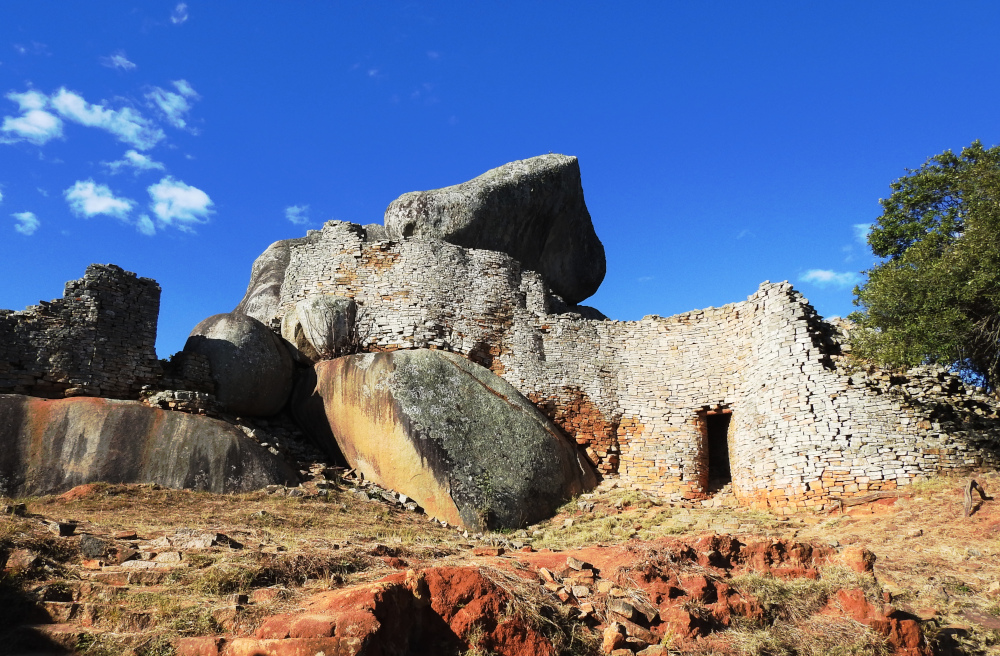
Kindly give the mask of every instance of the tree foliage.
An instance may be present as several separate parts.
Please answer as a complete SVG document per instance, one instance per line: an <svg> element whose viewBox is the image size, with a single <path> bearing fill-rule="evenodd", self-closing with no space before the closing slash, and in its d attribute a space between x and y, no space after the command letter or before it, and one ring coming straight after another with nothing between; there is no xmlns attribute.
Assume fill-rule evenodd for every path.
<svg viewBox="0 0 1000 656"><path fill-rule="evenodd" d="M853 353L891 368L933 363L956 369L994 390L1000 382L1000 145L985 149L977 139L957 155L950 150L933 157L892 184L892 196L879 201L883 209L867 239L880 262L866 272L868 281L853 290L860 310L850 317L859 325L852 335Z"/></svg>

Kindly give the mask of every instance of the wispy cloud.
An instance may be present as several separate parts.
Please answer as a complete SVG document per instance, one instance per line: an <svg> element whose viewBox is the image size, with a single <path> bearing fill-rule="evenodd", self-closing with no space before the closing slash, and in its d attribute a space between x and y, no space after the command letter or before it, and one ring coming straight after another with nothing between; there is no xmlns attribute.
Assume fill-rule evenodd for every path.
<svg viewBox="0 0 1000 656"><path fill-rule="evenodd" d="M137 68L136 64L130 61L125 54L124 51L119 51L111 55L100 58L100 63L104 66L110 68L115 68L127 71L131 71Z"/></svg>
<svg viewBox="0 0 1000 656"><path fill-rule="evenodd" d="M120 140L142 150L151 148L166 136L163 131L133 108L125 107L118 110L110 109L102 105L88 103L82 96L61 87L50 99L52 107L64 118L88 127L94 127L108 131Z"/></svg>
<svg viewBox="0 0 1000 656"><path fill-rule="evenodd" d="M156 232L154 223L147 214L141 214L137 221L136 226L139 232L147 236L154 236Z"/></svg>
<svg viewBox="0 0 1000 656"><path fill-rule="evenodd" d="M154 87L145 97L156 107L161 111L169 123L180 130L187 127L185 116L191 109L191 101L197 100L199 96L185 79L171 82L179 93L172 92L159 87Z"/></svg>
<svg viewBox="0 0 1000 656"><path fill-rule="evenodd" d="M29 54L36 55L51 55L47 45L39 42L31 41L29 45L26 45L18 43L13 45L14 50L21 55L25 55Z"/></svg>
<svg viewBox="0 0 1000 656"><path fill-rule="evenodd" d="M25 212L15 213L11 215L16 220L15 230L24 235L29 236L33 234L40 226L40 222L32 212L26 211Z"/></svg>
<svg viewBox="0 0 1000 656"><path fill-rule="evenodd" d="M656 278L653 276L642 276L638 278L637 277L637 282L648 282L653 280Z"/></svg>
<svg viewBox="0 0 1000 656"><path fill-rule="evenodd" d="M88 218L100 214L108 215L126 221L135 202L129 199L115 197L110 188L105 185L96 184L92 179L85 181L78 181L71 187L64 191L64 195L72 211L76 214Z"/></svg>
<svg viewBox="0 0 1000 656"><path fill-rule="evenodd" d="M160 227L173 226L184 231L193 231L193 226L208 221L213 203L204 191L166 175L157 183L148 187L151 202L150 206L160 223Z"/></svg>
<svg viewBox="0 0 1000 656"><path fill-rule="evenodd" d="M852 227L854 234L855 240L860 244L867 247L868 245L867 238L873 227L873 224L867 223L861 223L859 224L853 224Z"/></svg>
<svg viewBox="0 0 1000 656"><path fill-rule="evenodd" d="M48 103L48 98L43 94L32 90L22 93L10 92L5 97L17 103L22 113L20 117L6 116L0 128L0 142L7 143L26 141L40 146L53 138L62 137L63 124L60 118L46 110Z"/></svg>
<svg viewBox="0 0 1000 656"><path fill-rule="evenodd" d="M116 174L127 168L131 168L136 175L141 171L156 170L165 170L165 166L162 163L155 161L150 157L134 150L127 150L122 159L110 162L104 162L104 165L109 169L111 173Z"/></svg>
<svg viewBox="0 0 1000 656"><path fill-rule="evenodd" d="M177 4L171 14L170 19L173 24L181 24L188 20L189 16L187 4L183 2Z"/></svg>
<svg viewBox="0 0 1000 656"><path fill-rule="evenodd" d="M862 280L861 275L855 272L836 272L832 270L815 269L811 269L799 278L801 282L812 283L820 287L826 287L849 288L859 284Z"/></svg>
<svg viewBox="0 0 1000 656"><path fill-rule="evenodd" d="M294 205L285 208L285 216L287 220L297 225L303 225L309 222L308 212L309 210L309 205L304 205L300 206Z"/></svg>

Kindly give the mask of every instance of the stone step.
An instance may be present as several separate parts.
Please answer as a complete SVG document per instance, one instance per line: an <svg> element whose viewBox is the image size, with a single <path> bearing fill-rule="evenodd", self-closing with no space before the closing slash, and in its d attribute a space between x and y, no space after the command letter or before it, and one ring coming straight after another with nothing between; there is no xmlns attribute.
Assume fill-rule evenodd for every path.
<svg viewBox="0 0 1000 656"><path fill-rule="evenodd" d="M155 611L145 610L134 611L121 609L118 603L66 602L42 602L42 606L53 624L71 624L89 630L96 627L113 629L117 632L131 632L144 631L155 625L157 617Z"/></svg>
<svg viewBox="0 0 1000 656"><path fill-rule="evenodd" d="M119 566L102 568L101 570L89 571L85 570L78 572L81 579L105 584L111 586L157 586L163 583L174 570L182 568L186 569L185 565L178 566L155 563L149 563L159 567L137 568L139 567L125 568Z"/></svg>

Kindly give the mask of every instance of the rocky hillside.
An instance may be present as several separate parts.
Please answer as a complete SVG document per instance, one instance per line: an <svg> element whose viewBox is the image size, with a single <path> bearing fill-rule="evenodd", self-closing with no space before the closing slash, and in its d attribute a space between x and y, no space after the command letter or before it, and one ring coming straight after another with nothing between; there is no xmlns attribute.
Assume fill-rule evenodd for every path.
<svg viewBox="0 0 1000 656"><path fill-rule="evenodd" d="M1000 573L994 536L1000 523L998 502L977 500L970 517L964 517L963 491L968 479L940 479L913 486L903 494L861 502L832 513L779 518L728 506L725 492L711 501L673 504L607 484L563 507L555 518L512 533L475 534L432 520L400 499L344 471L327 469L304 486L233 495L163 489L154 485L86 485L61 495L5 501L0 530L3 654L263 655L314 654L734 654L987 654L1000 643ZM986 490L996 491L1000 477L991 473L979 479Z"/></svg>

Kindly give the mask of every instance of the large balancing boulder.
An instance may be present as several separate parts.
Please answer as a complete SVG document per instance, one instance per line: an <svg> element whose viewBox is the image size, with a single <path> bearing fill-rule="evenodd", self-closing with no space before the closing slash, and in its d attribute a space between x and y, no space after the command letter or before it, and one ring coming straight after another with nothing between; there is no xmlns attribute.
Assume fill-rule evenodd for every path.
<svg viewBox="0 0 1000 656"><path fill-rule="evenodd" d="M605 249L597 236L584 200L578 160L570 156L550 154L509 163L489 171L465 183L436 190L407 193L393 201L386 210L384 221L387 234L396 239L414 236L439 239L464 247L505 252L515 258L526 268L540 272L555 293L571 304L577 304L597 291L606 273Z"/></svg>
<svg viewBox="0 0 1000 656"><path fill-rule="evenodd" d="M565 500L594 486L596 480L591 467L553 424L512 386L487 369L451 353L424 349L346 356L316 364L317 391L323 400L326 414L341 451L351 465L378 484L412 497L432 516L476 530L517 528L550 516Z"/></svg>
<svg viewBox="0 0 1000 656"><path fill-rule="evenodd" d="M247 492L272 484L293 484L298 478L287 464L245 436L240 429L223 421L203 416L151 408L139 402L91 398L76 398L52 400L18 395L0 395L0 479L7 494L14 496L58 493L80 484L100 481L112 483L156 483L167 487L203 489L218 493Z"/></svg>
<svg viewBox="0 0 1000 656"><path fill-rule="evenodd" d="M193 329L184 346L184 352L196 352L208 358L216 388L216 396L220 407L231 413L250 416L270 416L281 410L287 400L292 388L294 367L291 355L279 336L256 319L238 312L210 316Z"/></svg>

